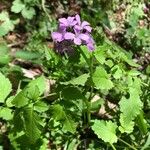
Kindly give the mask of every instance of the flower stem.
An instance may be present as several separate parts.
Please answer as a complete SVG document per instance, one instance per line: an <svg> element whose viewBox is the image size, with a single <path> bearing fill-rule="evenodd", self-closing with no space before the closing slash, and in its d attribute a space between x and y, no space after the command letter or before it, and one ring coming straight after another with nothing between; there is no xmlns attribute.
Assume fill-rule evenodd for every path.
<svg viewBox="0 0 150 150"><path fill-rule="evenodd" d="M92 80L93 70L93 52L90 56L90 59L88 59L86 55L82 50L80 47L79 50L81 54L85 60L89 68L90 79L91 83L91 88L89 98L85 100L86 107L87 121L87 126L91 125L90 124L91 118L91 112L90 111L91 107L91 103L90 103L92 96L94 87L93 86Z"/></svg>
<svg viewBox="0 0 150 150"><path fill-rule="evenodd" d="M113 150L116 150L115 146L112 144L110 144Z"/></svg>
<svg viewBox="0 0 150 150"><path fill-rule="evenodd" d="M131 149L136 150L138 150L136 148L125 141L119 138L118 140L120 141L131 148Z"/></svg>

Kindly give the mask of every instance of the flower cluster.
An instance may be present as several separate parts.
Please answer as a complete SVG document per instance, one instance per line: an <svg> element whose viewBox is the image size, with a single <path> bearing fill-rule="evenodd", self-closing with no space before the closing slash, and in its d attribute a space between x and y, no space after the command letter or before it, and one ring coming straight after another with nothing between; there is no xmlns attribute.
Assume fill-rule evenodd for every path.
<svg viewBox="0 0 150 150"><path fill-rule="evenodd" d="M71 46L72 44L79 45L86 45L89 50L91 51L95 49L94 46L94 41L91 35L91 31L92 29L89 23L86 21L81 22L80 16L78 14L74 17L62 18L59 19L59 24L58 31L52 33L52 39L57 43L64 43L64 41L70 42Z"/></svg>

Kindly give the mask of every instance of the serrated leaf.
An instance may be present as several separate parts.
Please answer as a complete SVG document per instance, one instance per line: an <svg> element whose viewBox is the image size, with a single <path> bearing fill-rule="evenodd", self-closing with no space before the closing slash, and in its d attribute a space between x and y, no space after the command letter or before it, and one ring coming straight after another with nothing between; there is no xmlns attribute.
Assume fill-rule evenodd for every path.
<svg viewBox="0 0 150 150"><path fill-rule="evenodd" d="M113 83L112 82L109 78L109 76L104 68L100 67L97 67L95 72L94 73L92 77L94 83L97 89L103 89L101 90L105 89L108 90L112 88L113 87Z"/></svg>
<svg viewBox="0 0 150 150"><path fill-rule="evenodd" d="M39 96L43 94L45 90L46 85L46 81L44 76L41 76L37 78L36 79L31 81L27 86L27 87L28 92L32 91L30 92L35 91L37 94L37 90L34 89L38 88L39 92Z"/></svg>
<svg viewBox="0 0 150 150"><path fill-rule="evenodd" d="M62 95L63 99L69 100L73 100L84 99L84 95L83 97L81 90L80 92L79 88L75 87L69 87L69 86L65 88L62 90Z"/></svg>
<svg viewBox="0 0 150 150"><path fill-rule="evenodd" d="M137 86L137 80L136 79L132 86L134 87L130 87L129 91L130 95L129 99L128 99L124 97L123 97L119 103L120 107L120 111L122 112L120 116L120 120L121 126L120 125L119 129L122 133L126 132L127 133L131 133L133 130L134 124L133 120L137 117L138 113L139 115L142 108L142 103L140 99L139 92L139 90Z"/></svg>
<svg viewBox="0 0 150 150"><path fill-rule="evenodd" d="M99 63L104 64L106 57L105 49L102 48L104 47L99 47L99 49L95 51L94 55L95 57L99 62Z"/></svg>
<svg viewBox="0 0 150 150"><path fill-rule="evenodd" d="M14 1L13 1L11 9L12 12L17 13L21 12L25 6L24 2L23 4L21 0L16 0Z"/></svg>
<svg viewBox="0 0 150 150"><path fill-rule="evenodd" d="M12 89L12 86L8 78L6 78L1 72L0 75L0 103L4 103L4 102L6 98L10 93Z"/></svg>
<svg viewBox="0 0 150 150"><path fill-rule="evenodd" d="M29 100L26 96L25 93L25 91L23 90L19 92L11 102L14 106L19 108L24 106L28 104Z"/></svg>
<svg viewBox="0 0 150 150"><path fill-rule="evenodd" d="M48 110L49 108L47 104L46 103L42 101L39 101L35 103L34 106L34 110L36 110L38 112L44 112Z"/></svg>
<svg viewBox="0 0 150 150"><path fill-rule="evenodd" d="M23 131L24 127L23 114L22 110L20 109L16 109L14 113L13 119L14 129L15 132L19 132ZM18 120L19 120L19 121L18 122Z"/></svg>
<svg viewBox="0 0 150 150"><path fill-rule="evenodd" d="M76 129L77 124L74 122L73 118L70 117L68 113L66 113L62 106L58 104L51 106L50 110L51 110L53 118L57 121L61 121L62 125L63 125L63 129L64 131L68 131L72 133L73 133L77 130Z"/></svg>
<svg viewBox="0 0 150 150"><path fill-rule="evenodd" d="M20 50L15 53L15 57L20 58L24 60L33 60L38 59L41 55L41 54L37 52L28 51L22 50Z"/></svg>
<svg viewBox="0 0 150 150"><path fill-rule="evenodd" d="M32 19L35 14L35 9L32 7L29 8L25 7L22 11L22 16L27 19Z"/></svg>
<svg viewBox="0 0 150 150"><path fill-rule="evenodd" d="M123 73L121 69L121 68L117 65L115 66L111 69L113 74L113 77L116 79L118 79L122 77Z"/></svg>
<svg viewBox="0 0 150 150"><path fill-rule="evenodd" d="M39 128L40 124L39 123L39 118L35 112L34 112L32 108L25 108L23 111L24 122L25 128L25 133L26 135L29 139L31 143L35 143L37 140L38 139L40 138L41 130Z"/></svg>
<svg viewBox="0 0 150 150"><path fill-rule="evenodd" d="M105 104L104 103L104 100L100 98L100 99L97 100L93 102L91 102L91 108L90 106L91 111L96 111L100 109L101 105Z"/></svg>
<svg viewBox="0 0 150 150"><path fill-rule="evenodd" d="M11 120L13 117L12 110L8 108L4 107L0 108L0 118L1 118L5 120Z"/></svg>
<svg viewBox="0 0 150 150"><path fill-rule="evenodd" d="M94 124L92 125L92 129L97 136L105 142L112 143L110 144L115 143L117 142L117 138L116 133L117 125L114 123L110 121L105 121L101 120L103 121L98 120L94 120Z"/></svg>
<svg viewBox="0 0 150 150"><path fill-rule="evenodd" d="M69 84L76 85L80 85L84 86L89 76L89 74L84 74L80 76L69 81L65 82L61 82L61 84L68 85Z"/></svg>
<svg viewBox="0 0 150 150"><path fill-rule="evenodd" d="M18 23L18 20L14 21L10 20L9 16L7 12L4 11L0 13L0 21L2 21L2 23L0 25L0 36L2 36L6 35L9 31L13 31L15 26L14 25Z"/></svg>

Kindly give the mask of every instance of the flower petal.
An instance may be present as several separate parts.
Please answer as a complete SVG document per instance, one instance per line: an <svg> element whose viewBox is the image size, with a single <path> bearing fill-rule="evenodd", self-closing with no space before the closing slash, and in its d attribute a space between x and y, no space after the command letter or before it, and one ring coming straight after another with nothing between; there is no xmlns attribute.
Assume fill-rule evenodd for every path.
<svg viewBox="0 0 150 150"><path fill-rule="evenodd" d="M68 40L73 40L75 36L74 34L70 32L66 32L64 36L65 39Z"/></svg>
<svg viewBox="0 0 150 150"><path fill-rule="evenodd" d="M87 26L91 25L86 21L83 21L81 25L83 29L85 26Z"/></svg>
<svg viewBox="0 0 150 150"><path fill-rule="evenodd" d="M53 32L52 35L52 39L57 42L61 42L63 40L63 36L62 33L57 32Z"/></svg>
<svg viewBox="0 0 150 150"><path fill-rule="evenodd" d="M76 18L74 17L68 17L67 20L69 23L74 22L72 21Z"/></svg>
<svg viewBox="0 0 150 150"><path fill-rule="evenodd" d="M77 45L81 45L82 42L80 38L76 37L78 38L74 38L74 43Z"/></svg>
<svg viewBox="0 0 150 150"><path fill-rule="evenodd" d="M90 33L92 30L93 29L89 26L85 26L84 29L88 31Z"/></svg>
<svg viewBox="0 0 150 150"><path fill-rule="evenodd" d="M74 28L74 30L77 35L78 32L79 34L82 29L81 26L77 25L75 25Z"/></svg>
<svg viewBox="0 0 150 150"><path fill-rule="evenodd" d="M87 42L88 42L90 38L89 35L85 34L80 34L78 37L83 40Z"/></svg>
<svg viewBox="0 0 150 150"><path fill-rule="evenodd" d="M88 45L87 43L87 48L91 51L95 50L95 48L93 43L89 43Z"/></svg>
<svg viewBox="0 0 150 150"><path fill-rule="evenodd" d="M78 24L81 25L81 20L79 15L77 14L75 17Z"/></svg>
<svg viewBox="0 0 150 150"><path fill-rule="evenodd" d="M68 26L68 22L66 18L60 18L59 20L60 24L65 24L63 25Z"/></svg>

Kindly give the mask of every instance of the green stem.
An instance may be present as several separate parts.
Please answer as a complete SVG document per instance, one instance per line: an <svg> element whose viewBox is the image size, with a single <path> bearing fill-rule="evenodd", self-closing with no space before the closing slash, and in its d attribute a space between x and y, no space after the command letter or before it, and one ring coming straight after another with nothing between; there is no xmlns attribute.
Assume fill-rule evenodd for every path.
<svg viewBox="0 0 150 150"><path fill-rule="evenodd" d="M93 86L92 80L93 70L93 53L91 54L90 59L90 61L80 47L79 50L81 54L85 60L89 68L90 78L92 84L90 92L89 98L85 100L86 107L87 109L86 108L87 112L86 111L87 115L87 125L89 126L91 119L91 112L90 111L91 107L91 103L90 103L92 96L94 87Z"/></svg>
<svg viewBox="0 0 150 150"><path fill-rule="evenodd" d="M119 138L118 140L120 141L131 148L131 149L136 150L138 150L136 148L125 141Z"/></svg>
<svg viewBox="0 0 150 150"><path fill-rule="evenodd" d="M113 144L110 144L113 150L117 150L116 149Z"/></svg>
<svg viewBox="0 0 150 150"><path fill-rule="evenodd" d="M137 115L136 121L138 126L142 133L142 134L146 135L148 131L147 126L147 124L145 120L143 115L143 111L142 110L138 116Z"/></svg>

